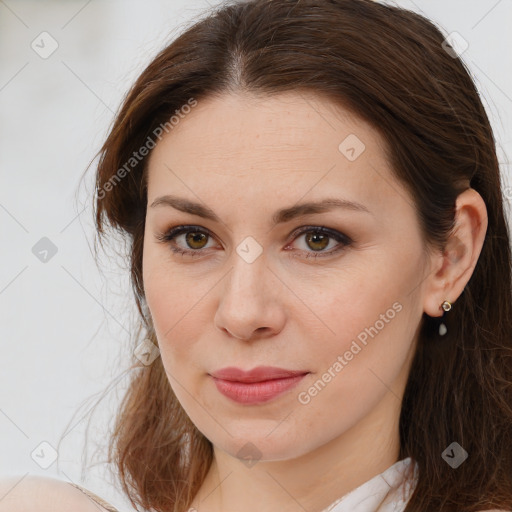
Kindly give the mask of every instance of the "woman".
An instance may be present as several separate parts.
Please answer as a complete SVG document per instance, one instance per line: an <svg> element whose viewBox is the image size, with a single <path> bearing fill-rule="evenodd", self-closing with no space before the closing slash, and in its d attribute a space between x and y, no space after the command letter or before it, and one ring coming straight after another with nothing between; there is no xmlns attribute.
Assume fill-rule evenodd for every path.
<svg viewBox="0 0 512 512"><path fill-rule="evenodd" d="M108 226L121 230L130 242L131 278L142 325L133 348L140 361L118 415L109 458L119 469L120 483L133 504L147 510L217 512L225 510L467 512L512 509L512 338L511 253L492 129L472 79L455 51L432 23L415 13L367 0L253 0L223 5L187 30L154 58L130 90L103 146L97 172L95 205L98 234L105 237Z"/></svg>

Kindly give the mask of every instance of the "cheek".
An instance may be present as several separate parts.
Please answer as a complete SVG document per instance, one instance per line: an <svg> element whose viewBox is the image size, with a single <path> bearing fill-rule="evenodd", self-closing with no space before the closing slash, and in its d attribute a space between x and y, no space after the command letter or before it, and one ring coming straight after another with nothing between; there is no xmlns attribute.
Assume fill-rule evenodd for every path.
<svg viewBox="0 0 512 512"><path fill-rule="evenodd" d="M173 392L188 414L194 407L194 401L201 395L201 387L196 376L205 372L204 368L200 367L201 361L197 351L198 325L205 325L197 319L197 310L192 307L198 300L189 300L183 297L182 286L169 276L169 273L159 272L150 272L145 284L146 300L152 320L163 366Z"/></svg>
<svg viewBox="0 0 512 512"><path fill-rule="evenodd" d="M392 381L400 371L403 364L407 358L413 341L418 320L417 311L416 296L410 294L410 288L418 269L412 267L410 262L399 271L391 271L391 262L378 265L339 281L345 284L333 286L328 292L322 294L321 301L317 302L320 319L329 329L321 330L326 334L316 345L320 373L330 369L331 374L344 374L356 386L363 375L376 379L380 374L385 382ZM372 369L377 375L372 376Z"/></svg>
<svg viewBox="0 0 512 512"><path fill-rule="evenodd" d="M147 251L144 256L143 265L143 273L145 296L162 356L164 364L169 371L173 366L177 371L181 368L180 363L185 363L189 366L193 366L195 359L192 355L197 341L200 337L201 326L207 326L211 319L206 318L204 303L200 299L205 296L215 283L211 282L206 278L194 279L186 275L186 271L180 270L154 252Z"/></svg>
<svg viewBox="0 0 512 512"><path fill-rule="evenodd" d="M366 305L367 309L361 313L361 306L353 305L344 312L332 317L338 319L334 326L338 335L324 344L319 344L320 350L312 354L312 358L315 362L315 374L297 390L296 399L304 408L302 412L306 417L317 418L317 422L331 422L333 427L332 435L339 431L348 429L377 406L386 394L390 393L398 398L402 391L410 359L413 353L412 310L400 300L392 304L368 298ZM325 436L331 435L326 431Z"/></svg>
<svg viewBox="0 0 512 512"><path fill-rule="evenodd" d="M176 326L179 326L179 319L184 316L184 302L181 298L182 287L171 269L169 264L162 260L162 251L151 243L145 242L143 257L143 281L146 301L156 333L160 350L165 351L166 347L175 334Z"/></svg>

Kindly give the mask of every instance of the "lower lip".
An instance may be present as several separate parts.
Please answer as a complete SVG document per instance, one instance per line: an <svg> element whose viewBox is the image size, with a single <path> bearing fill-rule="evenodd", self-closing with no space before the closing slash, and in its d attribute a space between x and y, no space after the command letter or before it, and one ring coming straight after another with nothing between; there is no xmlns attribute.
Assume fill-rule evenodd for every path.
<svg viewBox="0 0 512 512"><path fill-rule="evenodd" d="M227 397L239 403L251 404L268 402L281 394L297 385L306 374L296 376L251 383L245 383L225 380L212 377L218 390Z"/></svg>

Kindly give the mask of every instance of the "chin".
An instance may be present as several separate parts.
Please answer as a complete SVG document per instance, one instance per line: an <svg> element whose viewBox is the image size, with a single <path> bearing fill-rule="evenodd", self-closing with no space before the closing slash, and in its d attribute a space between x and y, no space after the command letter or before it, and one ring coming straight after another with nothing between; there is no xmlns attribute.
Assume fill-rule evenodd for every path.
<svg viewBox="0 0 512 512"><path fill-rule="evenodd" d="M271 426L267 424L264 428L258 429L250 428L242 433L229 430L233 437L228 434L223 435L221 439L215 439L209 438L213 445L217 448L227 453L231 456L238 459L249 467L258 462L288 460L297 458L313 450L316 446L309 433L305 432L301 435L284 428L278 433L280 427L276 428L277 423L273 422ZM318 445L322 444L319 440Z"/></svg>

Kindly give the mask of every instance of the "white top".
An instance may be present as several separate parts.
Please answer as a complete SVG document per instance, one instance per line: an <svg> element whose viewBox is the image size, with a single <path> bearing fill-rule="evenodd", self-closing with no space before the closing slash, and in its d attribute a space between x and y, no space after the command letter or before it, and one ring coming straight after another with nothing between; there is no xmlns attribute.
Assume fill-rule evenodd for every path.
<svg viewBox="0 0 512 512"><path fill-rule="evenodd" d="M417 463L415 464L411 474L412 478L408 479L406 473L413 459L409 457L394 464L386 470L334 502L321 512L403 512L406 505L417 483L418 473ZM118 510L87 489L76 484L70 483L103 507L107 512L119 512Z"/></svg>
<svg viewBox="0 0 512 512"><path fill-rule="evenodd" d="M395 463L383 472L369 480L337 500L320 512L403 512L416 486L419 472L417 462L412 465L412 459L409 457ZM103 507L102 511L119 512L117 509L83 487L76 484L70 483L79 489ZM504 510L492 509L484 512L508 512Z"/></svg>
<svg viewBox="0 0 512 512"><path fill-rule="evenodd" d="M418 477L418 467L416 462L411 469L412 459L408 457L397 462L380 474L374 477L334 502L321 512L403 512L416 486ZM408 471L413 471L409 476Z"/></svg>

